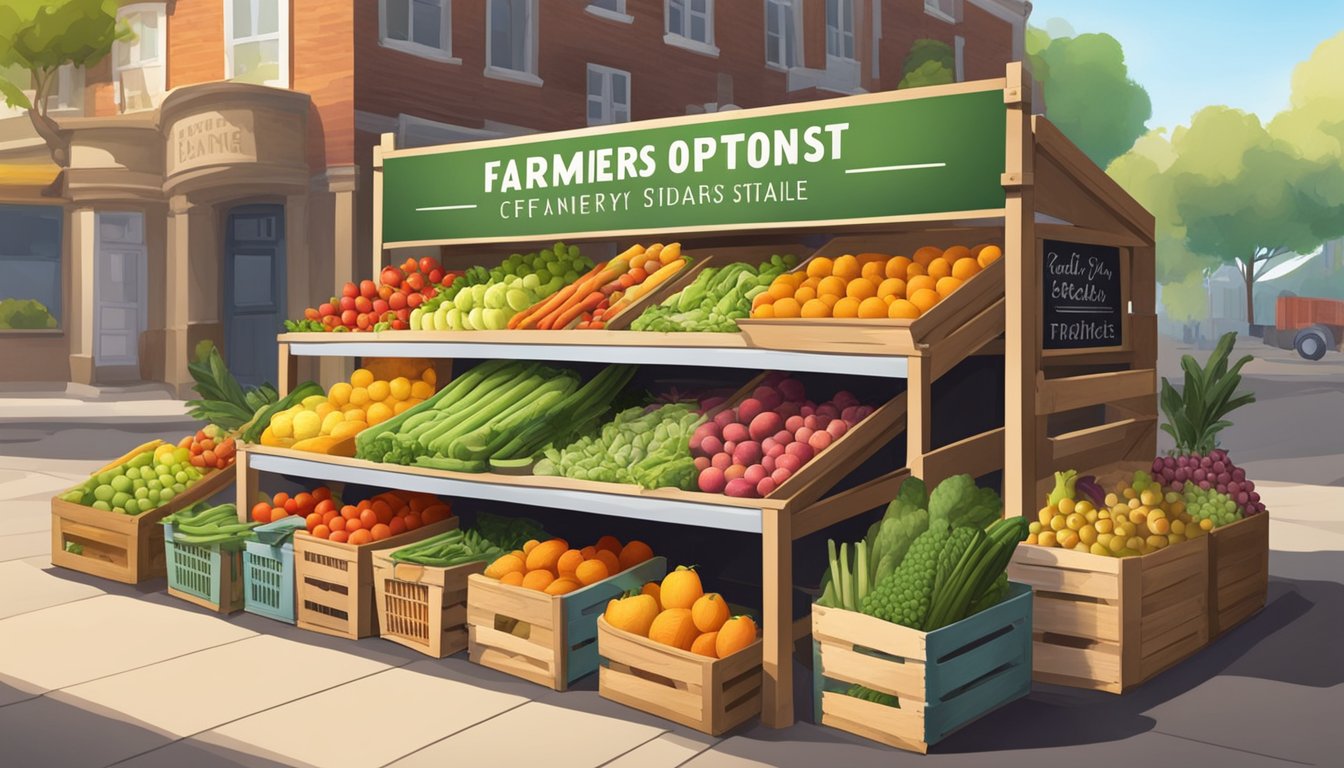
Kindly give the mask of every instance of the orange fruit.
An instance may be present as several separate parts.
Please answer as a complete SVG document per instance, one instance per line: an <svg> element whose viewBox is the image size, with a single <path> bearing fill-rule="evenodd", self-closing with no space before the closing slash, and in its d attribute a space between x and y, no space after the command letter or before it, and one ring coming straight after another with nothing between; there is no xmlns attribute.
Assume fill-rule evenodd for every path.
<svg viewBox="0 0 1344 768"><path fill-rule="evenodd" d="M545 589L556 578L550 571L541 569L528 571L524 576L520 585L526 588L541 591Z"/></svg>
<svg viewBox="0 0 1344 768"><path fill-rule="evenodd" d="M937 280L951 275L951 263L944 258L940 257L931 261L927 268L929 276Z"/></svg>
<svg viewBox="0 0 1344 768"><path fill-rule="evenodd" d="M889 278L898 278L903 280L907 278L907 269L912 262L911 259L905 256L895 256L886 262L884 273Z"/></svg>
<svg viewBox="0 0 1344 768"><path fill-rule="evenodd" d="M615 537L611 535L603 535L594 545L595 550L606 550L618 555L622 548L621 542Z"/></svg>
<svg viewBox="0 0 1344 768"><path fill-rule="evenodd" d="M350 534L345 531L332 531L328 537L330 541L338 543L346 543Z"/></svg>
<svg viewBox="0 0 1344 768"><path fill-rule="evenodd" d="M513 586L521 586L524 578L523 572L519 571L513 571L506 574L500 578L500 583Z"/></svg>
<svg viewBox="0 0 1344 768"><path fill-rule="evenodd" d="M963 281L955 277L948 277L940 278L936 285L936 290L939 295L944 298L948 296L954 291L961 286Z"/></svg>
<svg viewBox="0 0 1344 768"><path fill-rule="evenodd" d="M347 518L337 516L327 523L327 527L332 531L342 531L346 529Z"/></svg>
<svg viewBox="0 0 1344 768"><path fill-rule="evenodd" d="M875 282L880 282L883 277L885 277L884 271L885 265L883 261L869 261L865 262L861 261L861 276Z"/></svg>
<svg viewBox="0 0 1344 768"><path fill-rule="evenodd" d="M798 302L800 305L805 304L809 301L815 299L817 294L813 287L804 286L797 289L793 295L794 300Z"/></svg>
<svg viewBox="0 0 1344 768"><path fill-rule="evenodd" d="M403 517L394 517L388 525L392 536L395 536L405 532L407 530Z"/></svg>
<svg viewBox="0 0 1344 768"><path fill-rule="evenodd" d="M950 265L963 258L967 258L972 255L970 249L960 245L956 245L949 248L943 252L942 257Z"/></svg>
<svg viewBox="0 0 1344 768"><path fill-rule="evenodd" d="M856 257L849 255L844 255L837 258L832 265L831 274L847 280L852 280L861 276L861 268Z"/></svg>
<svg viewBox="0 0 1344 768"><path fill-rule="evenodd" d="M828 257L820 256L815 256L808 263L806 271L807 276L812 277L823 278L832 274L833 262Z"/></svg>
<svg viewBox="0 0 1344 768"><path fill-rule="evenodd" d="M847 297L838 300L835 305L831 308L833 317L840 318L850 318L857 317L860 304L859 300L851 297Z"/></svg>
<svg viewBox="0 0 1344 768"><path fill-rule="evenodd" d="M925 266L917 263L912 263L908 265L905 279L908 280L913 277L927 274L927 270Z"/></svg>
<svg viewBox="0 0 1344 768"><path fill-rule="evenodd" d="M551 582L543 591L549 595L563 595L575 591L583 586L576 580L566 577L562 577Z"/></svg>
<svg viewBox="0 0 1344 768"><path fill-rule="evenodd" d="M942 255L942 249L934 246L925 246L916 250L913 256L913 261L923 267L926 267L934 259Z"/></svg>
<svg viewBox="0 0 1344 768"><path fill-rule="evenodd" d="M352 545L361 545L369 543L373 541L373 537L370 531L366 529L360 529L349 534L347 542Z"/></svg>
<svg viewBox="0 0 1344 768"><path fill-rule="evenodd" d="M805 302L802 306L800 316L803 318L822 318L831 316L831 306L821 299L814 298Z"/></svg>
<svg viewBox="0 0 1344 768"><path fill-rule="evenodd" d="M376 503L374 508L361 511L360 515L361 527L365 529L370 529L381 521L380 516L376 510L378 505ZM392 515L390 509L387 509L387 520L390 521Z"/></svg>
<svg viewBox="0 0 1344 768"><path fill-rule="evenodd" d="M977 261L982 268L988 267L988 266L1002 257L1002 251L998 246L990 245L980 251L977 257Z"/></svg>
<svg viewBox="0 0 1344 768"><path fill-rule="evenodd" d="M845 295L846 284L845 280L841 278L833 276L827 276L820 281L817 290L818 296L833 295L839 297Z"/></svg>
<svg viewBox="0 0 1344 768"><path fill-rule="evenodd" d="M775 312L772 304L762 304L751 311L751 317L756 318L775 318Z"/></svg>
<svg viewBox="0 0 1344 768"><path fill-rule="evenodd" d="M964 281L978 273L982 269L976 259L971 257L967 257L958 260L953 264L952 269L951 276Z"/></svg>
<svg viewBox="0 0 1344 768"><path fill-rule="evenodd" d="M920 310L921 314L927 312L932 308L941 300L941 296L935 290L927 288L922 288L913 292L908 300Z"/></svg>
<svg viewBox="0 0 1344 768"><path fill-rule="evenodd" d="M897 299L892 303L888 309L887 316L892 319L914 319L920 316L920 310L911 301L904 299Z"/></svg>
<svg viewBox="0 0 1344 768"><path fill-rule="evenodd" d="M370 530L373 540L380 541L391 537L392 533L389 524L377 523Z"/></svg>
<svg viewBox="0 0 1344 768"><path fill-rule="evenodd" d="M898 297L894 295L881 296L880 298L889 306L896 301Z"/></svg>
<svg viewBox="0 0 1344 768"><path fill-rule="evenodd" d="M877 296L882 297L893 296L900 298L905 295L906 283L902 278L890 277L884 280L878 285Z"/></svg>
<svg viewBox="0 0 1344 768"><path fill-rule="evenodd" d="M618 557L620 568L624 570L646 561L653 557L652 549L644 542L637 540L631 540L621 550Z"/></svg>
<svg viewBox="0 0 1344 768"><path fill-rule="evenodd" d="M832 308L844 296L832 294L823 294L819 296L818 300L822 301L828 308L828 315L829 313L829 308Z"/></svg>
<svg viewBox="0 0 1344 768"><path fill-rule="evenodd" d="M863 300L877 295L877 283L864 278L856 278L848 283L846 287L846 295L851 298Z"/></svg>
<svg viewBox="0 0 1344 768"><path fill-rule="evenodd" d="M717 653L715 648L718 632L714 631L700 634L693 643L690 650L693 653L713 658L717 658Z"/></svg>
<svg viewBox="0 0 1344 768"><path fill-rule="evenodd" d="M865 298L860 304L858 311L858 317L863 318L883 318L887 317L887 304L882 298L874 297Z"/></svg>
<svg viewBox="0 0 1344 768"><path fill-rule="evenodd" d="M584 560L575 571L575 576L578 582L585 586L601 581L610 575L607 564L601 559ZM606 555L611 553L602 550Z"/></svg>
<svg viewBox="0 0 1344 768"><path fill-rule="evenodd" d="M327 525L319 524L313 528L311 532L314 537L321 539L325 539L329 538L331 532Z"/></svg>
<svg viewBox="0 0 1344 768"><path fill-rule="evenodd" d="M358 530L364 530L365 528L361 517L354 517L345 521L344 531L351 533Z"/></svg>
<svg viewBox="0 0 1344 768"><path fill-rule="evenodd" d="M926 275L921 275L910 278L907 282L906 296L909 297L919 290L925 289L934 290L937 282L933 277Z"/></svg>
<svg viewBox="0 0 1344 768"><path fill-rule="evenodd" d="M971 256L976 257L986 248L992 245L989 243L982 243L974 246L970 249Z"/></svg>
<svg viewBox="0 0 1344 768"><path fill-rule="evenodd" d="M569 549L563 553L557 561L556 566L557 572L562 575L571 574L575 573L577 569L585 560L583 556L579 550Z"/></svg>
<svg viewBox="0 0 1344 768"><path fill-rule="evenodd" d="M784 298L791 298L795 290L795 286L789 280L777 278L771 285L767 292L775 301Z"/></svg>
<svg viewBox="0 0 1344 768"><path fill-rule="evenodd" d="M607 567L609 574L615 574L619 573L623 570L620 565L617 552L605 549L597 549L594 555L594 559L601 561Z"/></svg>
<svg viewBox="0 0 1344 768"><path fill-rule="evenodd" d="M800 316L801 310L801 306L799 302L790 295L789 297L777 299L773 306L774 312L774 316L778 318L796 318Z"/></svg>
<svg viewBox="0 0 1344 768"><path fill-rule="evenodd" d="M807 287L815 290L823 278L807 277L798 282L798 287Z"/></svg>
<svg viewBox="0 0 1344 768"><path fill-rule="evenodd" d="M861 266L871 262L884 262L890 257L886 254L871 252L857 254L857 258Z"/></svg>

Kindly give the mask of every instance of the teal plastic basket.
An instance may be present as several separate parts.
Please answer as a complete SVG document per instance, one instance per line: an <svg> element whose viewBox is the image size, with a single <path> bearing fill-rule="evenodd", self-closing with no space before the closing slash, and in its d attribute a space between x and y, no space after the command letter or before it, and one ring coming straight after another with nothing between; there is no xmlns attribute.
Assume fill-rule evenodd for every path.
<svg viewBox="0 0 1344 768"><path fill-rule="evenodd" d="M294 551L292 536L294 531L304 527L303 517L289 516L279 521L256 528L257 540L246 541L244 557L244 609L248 612L291 624L296 621L295 598L296 589L295 580Z"/></svg>
<svg viewBox="0 0 1344 768"><path fill-rule="evenodd" d="M220 545L197 545L174 542L175 524L163 522L164 529L167 578L170 592L175 592L191 601L224 613L230 613L242 609L242 550L222 549Z"/></svg>

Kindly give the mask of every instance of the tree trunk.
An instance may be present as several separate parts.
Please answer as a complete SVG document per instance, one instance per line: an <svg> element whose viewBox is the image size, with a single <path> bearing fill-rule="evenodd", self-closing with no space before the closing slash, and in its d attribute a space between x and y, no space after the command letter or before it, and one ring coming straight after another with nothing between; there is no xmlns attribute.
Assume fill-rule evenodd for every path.
<svg viewBox="0 0 1344 768"><path fill-rule="evenodd" d="M1246 300L1247 320L1248 326L1254 325L1255 321L1253 285L1255 281L1255 261L1253 257L1249 262L1244 273L1244 277L1246 284Z"/></svg>
<svg viewBox="0 0 1344 768"><path fill-rule="evenodd" d="M56 122L46 114L46 101L50 90L49 86L54 73L49 73L44 77L39 79L33 102L27 113L34 130L45 142L54 163L60 170L51 184L40 193L45 197L58 197L62 196L63 179L69 160L69 140L60 130Z"/></svg>

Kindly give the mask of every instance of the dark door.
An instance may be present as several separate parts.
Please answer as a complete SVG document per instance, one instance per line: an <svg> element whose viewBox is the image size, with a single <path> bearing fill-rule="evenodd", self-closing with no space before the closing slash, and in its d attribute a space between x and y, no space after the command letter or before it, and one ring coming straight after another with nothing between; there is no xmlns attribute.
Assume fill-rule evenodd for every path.
<svg viewBox="0 0 1344 768"><path fill-rule="evenodd" d="M284 300L285 288L284 213L281 205L250 205L233 208L227 217L225 239L225 275L224 286L226 359L230 370L240 383L246 386L256 386L263 382L275 383L277 371L277 353L276 336L281 329L285 311Z"/></svg>

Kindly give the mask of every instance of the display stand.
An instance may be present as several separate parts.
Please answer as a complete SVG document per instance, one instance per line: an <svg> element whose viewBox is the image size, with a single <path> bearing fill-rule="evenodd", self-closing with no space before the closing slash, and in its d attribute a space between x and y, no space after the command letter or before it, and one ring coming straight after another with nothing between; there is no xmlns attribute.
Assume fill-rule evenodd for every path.
<svg viewBox="0 0 1344 768"><path fill-rule="evenodd" d="M906 391L884 405L886 420L864 441L837 441L767 499L746 499L545 477L445 472L252 446L238 452L240 495L252 499L260 472L568 509L590 513L756 533L761 536L763 632L762 720L770 727L793 723L793 647L810 632L810 618L792 616L794 541L886 504L911 472L933 482L952 474L984 475L1002 469L1007 514L1036 510L1037 485L1063 457L1083 455L1117 459L1142 452L1140 441L1150 434L1153 362L1152 220L1042 118L1031 116L1028 80L1021 64L1010 64L1005 78L765 108L441 147L396 150L389 134L374 151L373 275L379 275L389 248L540 243L594 239L617 244L749 234L776 239L860 234L914 239L985 230L1005 244L997 283L986 293L970 288L991 283L985 272L966 283L968 306L947 312L928 338L915 338L910 321L890 333L903 342L816 347L783 325L785 343L763 342L760 333L643 333L613 330L335 333L282 334L279 338L281 392L293 385L299 357L491 358L820 372L907 380ZM715 124L815 115L818 121L858 111L961 109L974 101L976 113L965 118L984 142L965 147L931 121L888 118L857 150L874 168L834 171L838 180L857 186L880 171L906 168L881 162L916 162L906 156L939 152L949 174L962 174L975 154L980 175L955 176L957 187L929 183L929 195L953 196L934 209L910 196L854 195L814 204L834 213L820 218L814 210L793 220L731 221L628 216L602 229L575 219L543 232L531 223L513 234L479 214L430 238L407 224L409 212L478 207L475 203L436 206L429 198L481 196L478 187L452 185L449 164L496 152L515 156L536 142L571 141L601 146L618 143L630 132L704 131ZM1041 249L1044 237L1123 247L1128 300L1123 347L1042 355ZM944 446L933 441L933 383L972 353L1004 356L1006 412L1005 425ZM904 432L908 464L838 494L827 495L855 466ZM1125 409L1120 424L1052 436L1048 413L1096 405ZM1110 377L1099 387L1075 366L1095 363L1130 365L1128 375ZM393 190L388 173L393 160L401 177ZM892 125L911 135L893 143ZM390 239L388 209L399 217ZM1037 213L1047 213L1053 223L1037 224ZM421 161L420 180L406 178ZM426 202L406 202L423 191Z"/></svg>

